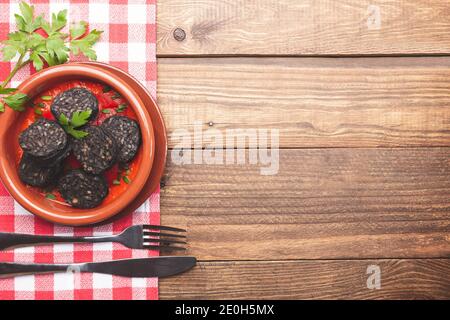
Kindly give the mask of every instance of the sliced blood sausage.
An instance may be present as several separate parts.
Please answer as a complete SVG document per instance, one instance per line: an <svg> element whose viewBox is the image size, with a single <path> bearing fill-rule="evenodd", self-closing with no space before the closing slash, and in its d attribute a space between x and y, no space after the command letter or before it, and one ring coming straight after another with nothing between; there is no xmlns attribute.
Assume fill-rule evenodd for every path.
<svg viewBox="0 0 450 320"><path fill-rule="evenodd" d="M98 101L96 97L92 93L92 92L84 88L77 87L65 91L59 94L54 100L51 106L51 111L55 118L59 119L61 114L65 115L67 119L71 119L72 115L75 111L85 111L91 108L92 114L91 112L90 120L95 118L97 116L99 108L98 107Z"/></svg>
<svg viewBox="0 0 450 320"><path fill-rule="evenodd" d="M75 207L84 209L93 208L99 205L108 194L108 186L106 181L103 176L89 174L81 170L70 170L58 180L58 190L67 203Z"/></svg>
<svg viewBox="0 0 450 320"><path fill-rule="evenodd" d="M117 148L114 139L99 126L88 126L82 129L89 134L81 139L74 139L72 149L75 157L80 162L82 167L86 172L94 174L99 174L110 168L115 163L116 159Z"/></svg>
<svg viewBox="0 0 450 320"><path fill-rule="evenodd" d="M69 141L66 146L62 151L55 155L50 158L48 158L42 159L38 157L34 157L30 155L28 156L31 158L38 164L41 166L46 167L52 167L58 164L68 157L71 151L72 145L71 147L70 138L69 136Z"/></svg>
<svg viewBox="0 0 450 320"><path fill-rule="evenodd" d="M40 118L32 124L19 135L19 144L23 151L40 160L46 160L61 155L67 147L68 141L68 136L62 127L56 122L44 118Z"/></svg>
<svg viewBox="0 0 450 320"><path fill-rule="evenodd" d="M25 153L22 157L19 166L19 178L25 183L32 186L39 187L44 187L48 186L54 182L61 171L62 167L61 163L58 163L53 166L45 167L42 166L38 163L31 157Z"/></svg>
<svg viewBox="0 0 450 320"><path fill-rule="evenodd" d="M122 163L128 162L132 160L136 155L141 142L141 134L139 124L134 120L124 116L116 115L105 120L102 124L102 128L108 132L115 140L117 144L118 149L117 160Z"/></svg>

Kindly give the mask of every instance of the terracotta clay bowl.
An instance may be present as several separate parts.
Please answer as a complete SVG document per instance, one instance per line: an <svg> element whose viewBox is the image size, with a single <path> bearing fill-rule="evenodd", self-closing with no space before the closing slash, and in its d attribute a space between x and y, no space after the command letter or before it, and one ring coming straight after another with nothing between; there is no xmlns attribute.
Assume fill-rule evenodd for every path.
<svg viewBox="0 0 450 320"><path fill-rule="evenodd" d="M45 90L63 82L73 80L88 80L103 83L115 89L125 99L134 110L141 129L142 139L142 144L137 156L139 167L136 176L122 195L93 209L79 209L47 199L24 184L19 178L17 170L17 163L18 137L25 114L8 109L0 117L0 176L6 188L20 205L32 213L48 221L60 224L75 226L95 224L110 218L121 212L138 196L148 179L152 168L155 150L155 138L151 118L138 94L129 84L116 74L92 65L85 65L73 63L52 67L35 74L23 82L19 87L19 91L28 95L31 99Z"/></svg>

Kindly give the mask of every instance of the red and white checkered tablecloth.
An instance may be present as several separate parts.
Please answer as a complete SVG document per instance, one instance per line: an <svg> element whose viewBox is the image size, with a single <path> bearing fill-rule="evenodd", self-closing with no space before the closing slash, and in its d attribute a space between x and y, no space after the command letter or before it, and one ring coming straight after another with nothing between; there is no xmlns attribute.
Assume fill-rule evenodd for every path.
<svg viewBox="0 0 450 320"><path fill-rule="evenodd" d="M154 97L156 90L156 18L156 0L32 0L27 2L35 6L37 14L45 13L47 20L50 14L68 8L68 21L89 21L90 30L94 28L105 31L96 47L99 61L106 62L129 72L146 85ZM82 274L60 273L61 274L23 276L10 279L0 279L0 299L158 299L158 279L126 278L97 274ZM55 225L35 217L16 203L0 182L0 231L37 234L74 235L108 235L119 232L129 225L148 223L159 224L159 191L154 193L136 212L112 223L93 228L73 228ZM146 257L158 252L141 250L130 250L118 244L100 244L62 244L47 246L24 248L0 252L0 262L45 263L76 263L116 259ZM0 0L0 40L5 39L9 31L15 29L14 14L19 12L19 0ZM0 61L0 79L4 79L11 70L12 64ZM12 86L16 85L34 71L30 68L21 72L14 79Z"/></svg>

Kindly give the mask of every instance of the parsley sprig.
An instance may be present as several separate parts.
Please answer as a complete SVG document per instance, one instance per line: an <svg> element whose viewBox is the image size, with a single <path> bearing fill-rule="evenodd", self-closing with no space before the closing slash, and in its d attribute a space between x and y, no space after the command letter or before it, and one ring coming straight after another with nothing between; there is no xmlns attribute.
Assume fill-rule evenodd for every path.
<svg viewBox="0 0 450 320"><path fill-rule="evenodd" d="M60 114L58 121L62 125L66 132L74 137L74 138L79 139L86 137L88 134L87 132L77 129L77 128L81 127L87 123L88 123L89 119L93 110L89 109L83 111L75 111L72 115L70 121L64 114Z"/></svg>
<svg viewBox="0 0 450 320"><path fill-rule="evenodd" d="M8 39L1 42L2 45L3 61L11 61L17 57L17 63L6 78L0 84L0 97L3 97L3 102L0 100L0 112L4 111L6 105L17 111L23 111L25 103L29 100L23 93L16 93L16 88L6 88L10 81L19 70L31 63L37 71L41 70L45 65L52 66L64 63L68 61L70 52L75 55L82 54L92 60L96 60L97 56L92 46L99 40L102 32L94 29L87 33L88 28L88 24L83 21L72 24L69 30L70 35L62 32L67 24L67 10L63 10L57 13L53 13L50 22L45 20L43 15L35 16L34 7L22 1L19 5L21 14L15 14L16 25L18 30L8 34Z"/></svg>

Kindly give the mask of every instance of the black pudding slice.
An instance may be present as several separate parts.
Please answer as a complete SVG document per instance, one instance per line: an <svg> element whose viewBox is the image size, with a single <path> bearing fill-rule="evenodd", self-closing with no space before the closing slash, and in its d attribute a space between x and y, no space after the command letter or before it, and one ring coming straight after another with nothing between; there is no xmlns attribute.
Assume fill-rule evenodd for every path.
<svg viewBox="0 0 450 320"><path fill-rule="evenodd" d="M101 176L89 174L81 170L71 170L59 179L58 184L58 190L67 203L77 208L85 209L94 208L100 204L108 194L108 186L106 180Z"/></svg>
<svg viewBox="0 0 450 320"><path fill-rule="evenodd" d="M99 126L88 126L82 129L89 134L85 137L80 139L74 139L72 147L73 153L76 158L81 164L82 168L87 172L93 174L99 174L110 168L115 163L117 154L117 148L114 139Z"/></svg>
<svg viewBox="0 0 450 320"><path fill-rule="evenodd" d="M46 167L52 167L62 162L70 154L72 147L69 136L69 140L65 148L60 152L56 154L56 155L49 158L42 159L31 156L28 156L33 159L35 163L41 166Z"/></svg>
<svg viewBox="0 0 450 320"><path fill-rule="evenodd" d="M92 93L92 92L84 88L76 87L63 92L58 95L54 100L51 106L51 111L55 118L59 119L61 114L65 115L67 119L71 119L72 115L76 111L85 111L91 108L92 112L89 120L93 119L97 116L98 112L98 101L96 97Z"/></svg>
<svg viewBox="0 0 450 320"><path fill-rule="evenodd" d="M131 161L136 155L141 142L141 134L139 124L134 120L124 116L116 115L107 119L102 123L101 127L109 133L115 140L117 144L118 150L117 160L121 163L125 163Z"/></svg>
<svg viewBox="0 0 450 320"><path fill-rule="evenodd" d="M44 118L40 118L32 124L19 135L19 144L23 151L40 160L46 160L57 156L64 152L67 147L68 141L67 135L63 128L56 122Z"/></svg>
<svg viewBox="0 0 450 320"><path fill-rule="evenodd" d="M46 187L50 185L54 182L61 171L62 167L61 163L57 163L53 166L48 167L44 167L37 163L33 158L26 154L24 154L21 159L19 166L19 178L26 184L37 187Z"/></svg>

